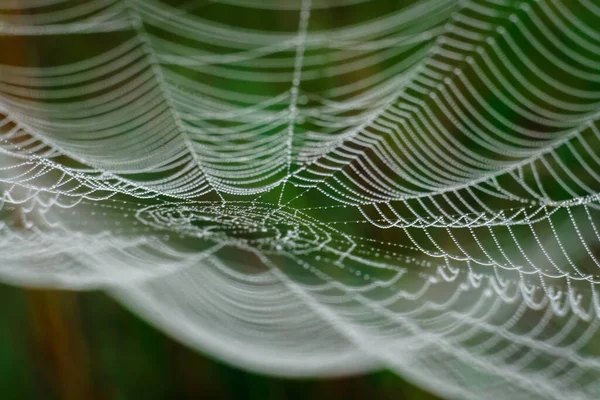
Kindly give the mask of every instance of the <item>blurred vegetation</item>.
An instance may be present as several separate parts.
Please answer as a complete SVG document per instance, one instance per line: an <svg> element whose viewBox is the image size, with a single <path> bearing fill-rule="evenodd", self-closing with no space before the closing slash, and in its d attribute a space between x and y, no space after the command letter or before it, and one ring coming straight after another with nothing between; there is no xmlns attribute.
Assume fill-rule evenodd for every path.
<svg viewBox="0 0 600 400"><path fill-rule="evenodd" d="M248 399L252 400L317 399L394 399L433 400L438 398L413 386L390 372L386 371L363 376L343 377L332 379L285 379L254 374L220 363L174 341L122 307L102 292L60 292L41 290L25 290L0 285L0 292L4 313L0 329L0 393L3 400L26 400L30 399L59 400L93 399L112 400L139 399L149 400L170 399Z"/></svg>

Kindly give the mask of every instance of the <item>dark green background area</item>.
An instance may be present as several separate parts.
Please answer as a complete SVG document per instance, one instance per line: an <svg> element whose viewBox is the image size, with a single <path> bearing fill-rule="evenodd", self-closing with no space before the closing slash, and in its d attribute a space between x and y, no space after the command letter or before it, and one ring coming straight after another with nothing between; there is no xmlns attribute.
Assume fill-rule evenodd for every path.
<svg viewBox="0 0 600 400"><path fill-rule="evenodd" d="M102 292L60 292L16 289L8 286L0 286L3 316L0 326L0 391L2 400L23 399L141 399L148 400L171 399L254 399L259 400L298 399L396 399L433 400L435 397L411 385L392 373L386 371L363 376L344 377L333 379L283 379L250 373L219 362L205 356L174 341L122 307Z"/></svg>

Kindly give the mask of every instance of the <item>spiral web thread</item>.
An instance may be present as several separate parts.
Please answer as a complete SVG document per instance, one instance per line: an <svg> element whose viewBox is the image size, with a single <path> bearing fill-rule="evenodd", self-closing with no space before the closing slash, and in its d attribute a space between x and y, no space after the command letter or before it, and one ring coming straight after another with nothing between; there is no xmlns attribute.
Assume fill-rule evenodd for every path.
<svg viewBox="0 0 600 400"><path fill-rule="evenodd" d="M165 331L196 348L247 368L282 375L332 375L388 368L445 397L511 399L551 398L594 399L600 397L599 213L600 173L600 5L594 1L425 0L414 2L351 0L232 0L210 1L122 0L4 0L0 5L0 275L10 283L65 288L104 288Z"/></svg>

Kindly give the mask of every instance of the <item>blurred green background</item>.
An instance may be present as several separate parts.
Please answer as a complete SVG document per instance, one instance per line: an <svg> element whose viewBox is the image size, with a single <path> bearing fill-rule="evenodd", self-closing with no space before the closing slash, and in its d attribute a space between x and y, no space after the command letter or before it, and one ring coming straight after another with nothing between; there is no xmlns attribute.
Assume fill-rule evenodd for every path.
<svg viewBox="0 0 600 400"><path fill-rule="evenodd" d="M385 371L363 376L342 377L334 379L284 379L249 373L209 358L172 340L133 314L102 292L61 292L41 290L25 290L3 285L0 290L4 313L0 330L0 391L2 400L23 399L108 399L112 400L133 399L155 400L162 399L245 399L268 400L291 399L397 399L432 400L438 398L404 381L393 373Z"/></svg>

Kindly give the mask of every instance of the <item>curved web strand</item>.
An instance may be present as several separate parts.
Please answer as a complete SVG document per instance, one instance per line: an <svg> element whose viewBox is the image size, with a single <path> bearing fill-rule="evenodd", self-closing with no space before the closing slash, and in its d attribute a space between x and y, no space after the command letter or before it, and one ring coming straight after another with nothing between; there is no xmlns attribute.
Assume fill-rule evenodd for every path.
<svg viewBox="0 0 600 400"><path fill-rule="evenodd" d="M474 2L455 14L445 28L446 33L437 40L428 58L418 66L422 70L390 106L374 120L351 131L342 143L302 169L294 178L300 187L313 187L342 201L367 203L429 195L489 181L501 173L514 169L551 151L568 137L580 135L598 117L598 38L590 33L589 22L581 21L566 5L542 2L522 3ZM580 52L566 49L573 44ZM561 28L561 37L551 32ZM551 35L557 39L549 43Z"/></svg>

